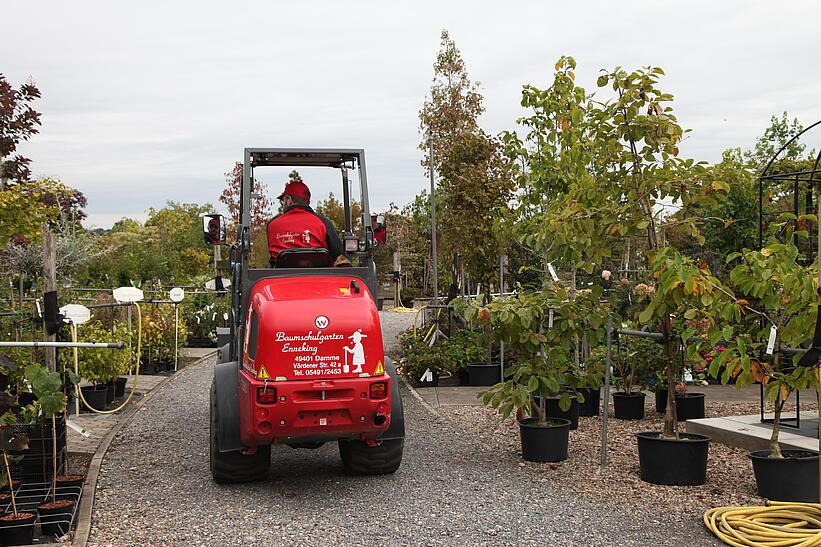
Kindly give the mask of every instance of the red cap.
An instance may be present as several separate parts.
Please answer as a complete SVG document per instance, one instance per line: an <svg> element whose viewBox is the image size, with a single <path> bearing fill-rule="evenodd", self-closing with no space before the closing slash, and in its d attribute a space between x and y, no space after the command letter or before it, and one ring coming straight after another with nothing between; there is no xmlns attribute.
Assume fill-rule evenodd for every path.
<svg viewBox="0 0 821 547"><path fill-rule="evenodd" d="M282 193L278 197L277 199L282 199L285 195L289 195L309 200L311 196L309 188L303 182L297 181L291 181L286 184L285 188Z"/></svg>

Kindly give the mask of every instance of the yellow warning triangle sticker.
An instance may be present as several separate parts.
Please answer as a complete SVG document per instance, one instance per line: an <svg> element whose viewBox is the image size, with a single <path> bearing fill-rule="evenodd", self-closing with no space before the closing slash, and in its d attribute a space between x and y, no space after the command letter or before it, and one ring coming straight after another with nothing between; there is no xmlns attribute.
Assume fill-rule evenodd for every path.
<svg viewBox="0 0 821 547"><path fill-rule="evenodd" d="M384 374L384 370L383 365L381 361L378 361L376 368L373 375L377 375Z"/></svg>
<svg viewBox="0 0 821 547"><path fill-rule="evenodd" d="M270 379L270 377L267 371L264 366L260 366L259 370L257 372L257 379L264 380Z"/></svg>

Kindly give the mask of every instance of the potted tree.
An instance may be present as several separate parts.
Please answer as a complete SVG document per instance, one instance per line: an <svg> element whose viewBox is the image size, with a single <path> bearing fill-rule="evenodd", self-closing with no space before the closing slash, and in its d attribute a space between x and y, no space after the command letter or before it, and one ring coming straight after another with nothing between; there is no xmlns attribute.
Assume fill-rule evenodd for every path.
<svg viewBox="0 0 821 547"><path fill-rule="evenodd" d="M548 410L548 399L553 397L560 412L568 412L575 398L584 398L576 390L580 376L573 360L569 359L579 335L587 328L598 329L603 322L601 315L594 310L602 289L594 288L583 298L569 299L567 289L557 285L540 291L519 290L516 295L502 299L497 299L477 311L480 321L494 325L496 334L518 356L517 361L508 365L508 379L495 385L481 394L483 403L498 409L504 418L516 410L519 415L528 410L532 417L519 420L523 459L531 461L559 461L567 458L567 445L570 420L551 416Z"/></svg>
<svg viewBox="0 0 821 547"><path fill-rule="evenodd" d="M804 359L801 353L790 355L785 349L802 347L807 340L811 339L817 316L817 290L815 283L818 273L817 262L804 266L795 241L797 237L806 237L806 232L794 230L796 220L805 223L816 218L812 216L796 219L794 215L785 215L785 242L773 241L759 251L746 250L727 256L727 262L736 264L730 273L730 279L740 296L726 305L710 333L710 342L715 348L721 339L723 351L715 351L708 371L725 384L734 376L736 380L736 389L741 389L754 382L763 384L766 398L772 402L774 410L773 427L768 449L750 453L759 494L767 499L812 502L819 502L818 454L813 451L782 449L779 442L782 408L792 392L805 388L819 389L818 356L813 354Z"/></svg>
<svg viewBox="0 0 821 547"><path fill-rule="evenodd" d="M508 379L496 384L486 391L480 393L483 403L497 409L504 420L516 411L517 417L528 411L533 417L519 419L522 456L526 461L543 462L553 462L567 460L570 422L566 419L548 417L545 398L560 390L562 378L559 371L552 360L542 351L547 340L545 334L549 305L541 292L521 292L503 301L495 300L486 308L479 309L477 314L480 320L486 323L496 322L498 335L516 349L519 359L516 363L511 363ZM566 391L560 399L560 407L565 410L570 409L570 396ZM540 403L534 410L531 406L533 396L541 396Z"/></svg>
<svg viewBox="0 0 821 547"><path fill-rule="evenodd" d="M61 375L56 372L50 372L44 367L40 365L29 365L26 369L26 376L32 387L32 391L38 396L38 402L40 409L45 417L50 419L52 431L51 462L51 482L49 499L37 506L43 534L61 536L68 532L76 500L70 497L58 496L58 489L60 485L73 481L82 480L82 477L74 476L58 475L57 418L65 413L66 398L62 390L62 384Z"/></svg>
<svg viewBox="0 0 821 547"><path fill-rule="evenodd" d="M24 512L19 510L16 497L15 486L16 482L12 475L10 462L15 459L14 453L26 450L28 446L28 439L24 436L17 434L12 426L17 423L17 416L10 410L16 403L16 398L3 391L0 395L0 453L2 457L0 476L0 487L8 490L11 511L0 515L0 544L7 545L31 544L33 542L34 526L37 514L30 512Z"/></svg>

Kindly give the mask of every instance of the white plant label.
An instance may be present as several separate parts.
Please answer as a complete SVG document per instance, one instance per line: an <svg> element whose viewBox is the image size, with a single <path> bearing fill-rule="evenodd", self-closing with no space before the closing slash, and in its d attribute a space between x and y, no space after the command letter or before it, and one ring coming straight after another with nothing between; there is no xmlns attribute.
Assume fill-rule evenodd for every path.
<svg viewBox="0 0 821 547"><path fill-rule="evenodd" d="M560 280L559 279L555 270L552 264L550 262L546 265L548 266L548 270L554 282L558 282Z"/></svg>
<svg viewBox="0 0 821 547"><path fill-rule="evenodd" d="M766 352L768 355L772 355L774 351L777 334L777 328L773 325L771 328L768 341Z"/></svg>
<svg viewBox="0 0 821 547"><path fill-rule="evenodd" d="M90 433L84 428L78 424L77 424L71 420L66 420L66 425L81 435L86 438L90 437Z"/></svg>
<svg viewBox="0 0 821 547"><path fill-rule="evenodd" d="M554 311L551 307L551 309L549 309L548 323L548 328L551 329L553 328L554 318Z"/></svg>
<svg viewBox="0 0 821 547"><path fill-rule="evenodd" d="M420 382L432 382L433 380L433 375L432 371L428 368L427 367L425 371L423 374L420 379Z"/></svg>

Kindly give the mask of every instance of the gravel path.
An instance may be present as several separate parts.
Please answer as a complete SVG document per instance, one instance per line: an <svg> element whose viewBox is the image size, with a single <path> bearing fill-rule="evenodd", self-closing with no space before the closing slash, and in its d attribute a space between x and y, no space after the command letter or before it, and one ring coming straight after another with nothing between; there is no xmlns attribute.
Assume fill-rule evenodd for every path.
<svg viewBox="0 0 821 547"><path fill-rule="evenodd" d="M254 484L219 486L212 483L208 467L208 398L212 361L188 369L165 386L115 438L104 463L98 487L90 543L94 545L170 544L203 545L326 545L330 544L411 545L507 544L512 545L636 545L713 544L697 524L682 526L664 518L639 514L614 502L606 505L586 500L519 464L510 453L481 442L456 422L429 413L407 390L403 393L408 433L403 465L393 477L350 477L343 474L335 445L327 445L314 451L275 447L269 480ZM398 332L413 314L383 314L386 334Z"/></svg>

